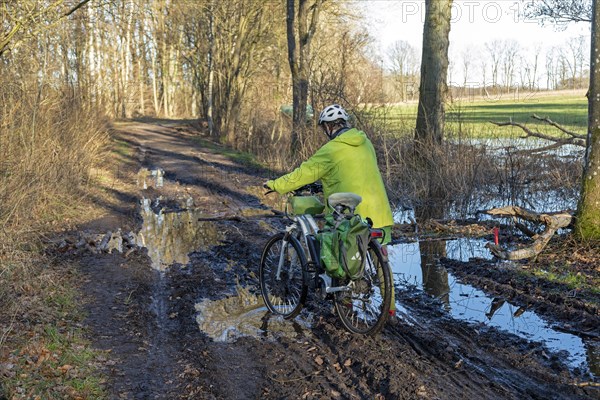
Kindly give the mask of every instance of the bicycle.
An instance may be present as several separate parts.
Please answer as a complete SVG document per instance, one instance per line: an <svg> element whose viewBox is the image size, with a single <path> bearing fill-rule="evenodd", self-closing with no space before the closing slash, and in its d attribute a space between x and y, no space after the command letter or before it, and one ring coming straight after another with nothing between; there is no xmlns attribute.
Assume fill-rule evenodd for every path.
<svg viewBox="0 0 600 400"><path fill-rule="evenodd" d="M259 274L260 287L263 300L271 313L290 319L298 315L305 304L310 289L314 290L323 299L333 299L336 312L344 327L351 332L359 334L376 335L386 323L390 308L392 284L391 272L386 253L377 239L382 238L384 234L382 230L370 228L364 271L361 278L355 280L331 278L320 261L320 250L317 236L319 229L316 219L324 217L324 206L315 194L319 191L318 187L311 184L294 191L289 203L297 203L293 215L286 214L291 221L284 231L276 234L267 241L262 253ZM360 196L350 193L336 193L329 197L328 202L336 218L348 218L354 215L354 210L361 200Z"/></svg>

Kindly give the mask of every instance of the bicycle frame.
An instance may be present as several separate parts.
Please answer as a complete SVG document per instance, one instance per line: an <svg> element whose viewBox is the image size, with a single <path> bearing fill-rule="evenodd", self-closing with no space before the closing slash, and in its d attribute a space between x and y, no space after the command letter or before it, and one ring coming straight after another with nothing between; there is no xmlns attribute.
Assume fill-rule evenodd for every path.
<svg viewBox="0 0 600 400"><path fill-rule="evenodd" d="M284 244L287 245L287 238L293 235L293 232L299 230L301 233L305 247L308 251L308 256L307 258L309 266L314 264L316 271L315 278L321 278L324 284L323 290L327 294L345 291L351 291L352 281L347 285L334 287L331 277L325 273L320 261L320 256L316 234L320 230L313 216L309 214L295 215L292 218L293 223L286 227L286 239L284 239ZM280 257L277 273L279 279L281 269L283 265L283 251L286 246L282 246L282 250ZM368 254L367 262L372 262Z"/></svg>

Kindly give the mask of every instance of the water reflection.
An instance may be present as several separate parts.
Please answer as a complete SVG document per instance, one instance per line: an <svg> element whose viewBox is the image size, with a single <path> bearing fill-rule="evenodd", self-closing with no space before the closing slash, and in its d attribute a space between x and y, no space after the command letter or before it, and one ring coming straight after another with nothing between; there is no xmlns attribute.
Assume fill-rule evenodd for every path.
<svg viewBox="0 0 600 400"><path fill-rule="evenodd" d="M237 287L237 295L218 300L205 300L199 303L195 307L198 312L196 319L200 329L215 341L224 342L235 342L239 337L249 336L257 338L282 335L293 338L304 337L310 334L310 317L305 314L291 321L285 320L281 317L272 315L265 306L261 297L253 294L247 288Z"/></svg>
<svg viewBox="0 0 600 400"><path fill-rule="evenodd" d="M143 168L138 171L137 178L137 185L145 189L151 186L158 188L164 186L164 177L165 173L163 169L158 168L151 170L146 169L148 168Z"/></svg>
<svg viewBox="0 0 600 400"><path fill-rule="evenodd" d="M446 257L446 241L422 241L418 243L421 257L421 261L422 279L424 291L433 297L440 299L444 305L446 310L450 310L450 297L449 299L450 288L448 282L448 273L444 267L439 263L440 257Z"/></svg>
<svg viewBox="0 0 600 400"><path fill-rule="evenodd" d="M453 258L465 261L473 257L491 258L483 240L463 239L459 241L434 241L393 245L388 248L395 284L401 290L415 286L430 295L440 299L444 308L453 318L491 326L504 330L528 340L542 342L552 351L568 353L567 362L572 367L577 367L598 375L599 364L597 343L590 340L583 340L579 337L552 329L549 324L532 311L511 304L503 298L491 298L475 287L461 283L438 262L441 257Z"/></svg>
<svg viewBox="0 0 600 400"><path fill-rule="evenodd" d="M600 376L600 342L596 341L587 341L586 344L586 348L589 360L590 360L590 366L592 373L596 376Z"/></svg>
<svg viewBox="0 0 600 400"><path fill-rule="evenodd" d="M143 219L143 225L137 236L136 241L139 246L146 247L152 262L152 267L159 270L164 270L174 263L185 264L189 262L188 254L193 251L208 247L219 242L220 235L214 224L207 222L199 222L198 218L203 215L200 210L185 208L170 211L163 208L159 202L151 203L149 199L143 199L142 204L142 209L140 213ZM188 206L190 201L184 200L182 206Z"/></svg>

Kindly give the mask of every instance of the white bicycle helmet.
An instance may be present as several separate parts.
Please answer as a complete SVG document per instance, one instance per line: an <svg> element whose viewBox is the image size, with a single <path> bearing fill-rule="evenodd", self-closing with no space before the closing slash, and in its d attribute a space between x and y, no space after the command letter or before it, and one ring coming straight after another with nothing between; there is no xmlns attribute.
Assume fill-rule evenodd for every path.
<svg viewBox="0 0 600 400"><path fill-rule="evenodd" d="M318 123L320 125L326 122L330 122L335 121L339 119L343 119L343 120L348 122L349 116L345 110L338 104L334 104L327 107L321 112Z"/></svg>

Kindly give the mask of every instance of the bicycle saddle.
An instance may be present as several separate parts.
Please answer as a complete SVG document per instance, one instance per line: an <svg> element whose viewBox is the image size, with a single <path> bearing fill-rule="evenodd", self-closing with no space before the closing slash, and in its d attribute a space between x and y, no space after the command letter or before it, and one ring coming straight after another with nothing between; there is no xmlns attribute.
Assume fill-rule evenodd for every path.
<svg viewBox="0 0 600 400"><path fill-rule="evenodd" d="M348 207L352 209L356 208L360 203L362 201L362 197L354 193L346 192L342 192L340 193L334 193L328 197L328 202L330 207L334 208L339 205Z"/></svg>

